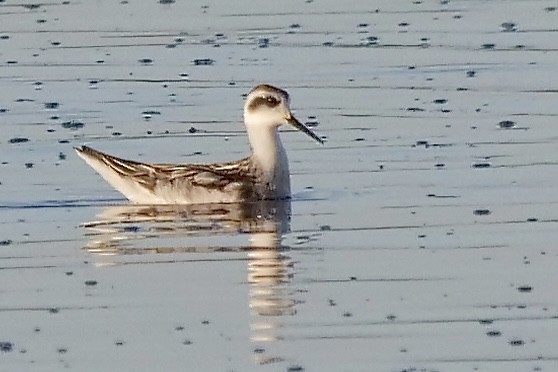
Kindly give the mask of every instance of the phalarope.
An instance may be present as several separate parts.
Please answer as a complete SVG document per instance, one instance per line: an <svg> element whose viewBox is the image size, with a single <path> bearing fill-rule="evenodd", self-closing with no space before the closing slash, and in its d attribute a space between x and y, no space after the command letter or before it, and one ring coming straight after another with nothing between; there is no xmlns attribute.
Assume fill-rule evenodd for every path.
<svg viewBox="0 0 558 372"><path fill-rule="evenodd" d="M323 140L293 116L290 109L290 100L287 91L265 84L254 87L249 93L244 106L244 121L252 153L249 157L232 162L209 164L149 164L126 160L98 151L86 146L75 148L76 152L110 184L132 202L139 204L183 204L206 203L224 203L260 200L290 199L290 179L287 156L277 130L282 124L287 124L301 131L323 145Z"/></svg>

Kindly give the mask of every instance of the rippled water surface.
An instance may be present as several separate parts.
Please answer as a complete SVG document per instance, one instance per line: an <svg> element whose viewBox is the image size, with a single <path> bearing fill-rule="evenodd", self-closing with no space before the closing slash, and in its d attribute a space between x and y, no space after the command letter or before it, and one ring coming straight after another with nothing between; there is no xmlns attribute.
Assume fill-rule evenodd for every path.
<svg viewBox="0 0 558 372"><path fill-rule="evenodd" d="M555 1L534 0L484 1L370 1L290 0L282 2L214 2L145 0L33 2L0 0L0 329L0 371L114 370L319 371L555 371L558 360L558 288L555 284L558 264L558 221L557 36L558 12ZM242 122L243 94L262 81L288 89L297 117L328 139L322 148L300 133L282 132L292 174L293 202L171 207L131 206L75 155L71 147L86 144L121 157L152 162L209 162L240 159L249 152Z"/></svg>

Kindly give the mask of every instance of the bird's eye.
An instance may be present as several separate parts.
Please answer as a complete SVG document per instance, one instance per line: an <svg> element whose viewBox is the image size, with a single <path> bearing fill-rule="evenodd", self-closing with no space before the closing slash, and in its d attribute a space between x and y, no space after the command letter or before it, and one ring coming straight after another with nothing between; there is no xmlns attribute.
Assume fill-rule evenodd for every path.
<svg viewBox="0 0 558 372"><path fill-rule="evenodd" d="M271 107L275 106L279 104L279 100L272 96L268 96L264 98L266 99L267 105Z"/></svg>

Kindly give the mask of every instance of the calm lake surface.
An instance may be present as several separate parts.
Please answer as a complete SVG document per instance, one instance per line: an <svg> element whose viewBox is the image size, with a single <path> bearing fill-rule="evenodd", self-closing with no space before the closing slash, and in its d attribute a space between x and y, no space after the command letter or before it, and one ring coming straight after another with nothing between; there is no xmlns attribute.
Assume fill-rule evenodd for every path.
<svg viewBox="0 0 558 372"><path fill-rule="evenodd" d="M224 1L209 2L160 0L35 2L0 0L0 328L0 371L163 371L186 370L231 371L557 371L558 367L558 192L558 69L558 9L555 1L533 0L486 1L476 0L371 1L291 0L282 2ZM151 162L214 162L240 159L250 151L242 123L243 94L264 81L288 90L296 116L328 140L322 147L301 134L286 130L281 135L291 161L292 202L170 207L132 206L74 154L72 147L83 144L125 158Z"/></svg>

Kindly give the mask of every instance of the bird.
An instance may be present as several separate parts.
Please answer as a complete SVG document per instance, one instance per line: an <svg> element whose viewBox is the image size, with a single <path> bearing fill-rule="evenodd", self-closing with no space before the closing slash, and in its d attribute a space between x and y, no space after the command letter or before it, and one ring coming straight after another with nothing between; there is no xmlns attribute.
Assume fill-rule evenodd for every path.
<svg viewBox="0 0 558 372"><path fill-rule="evenodd" d="M244 106L243 117L251 151L250 155L237 161L207 164L152 164L123 159L94 149L85 145L74 148L78 155L112 186L126 197L131 203L153 205L176 204L234 203L267 200L281 200L290 199L291 195L289 166L286 152L280 139L278 128L283 125L291 126L323 145L325 141L309 128L294 117L291 111L289 94L284 90L268 84L260 84L251 89L246 98Z"/></svg>

